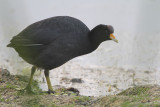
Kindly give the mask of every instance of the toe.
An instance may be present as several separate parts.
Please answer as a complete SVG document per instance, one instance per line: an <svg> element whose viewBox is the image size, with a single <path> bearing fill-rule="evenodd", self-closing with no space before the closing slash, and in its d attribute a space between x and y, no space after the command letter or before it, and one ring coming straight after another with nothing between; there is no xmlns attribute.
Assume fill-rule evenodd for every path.
<svg viewBox="0 0 160 107"><path fill-rule="evenodd" d="M50 93L54 94L56 92L54 91L49 89L48 92L48 94L52 94Z"/></svg>

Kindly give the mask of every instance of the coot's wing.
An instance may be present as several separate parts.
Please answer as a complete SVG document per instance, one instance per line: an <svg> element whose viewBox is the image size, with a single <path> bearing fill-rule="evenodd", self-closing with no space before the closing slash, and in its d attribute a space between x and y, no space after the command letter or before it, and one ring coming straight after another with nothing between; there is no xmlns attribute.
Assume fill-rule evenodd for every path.
<svg viewBox="0 0 160 107"><path fill-rule="evenodd" d="M58 33L54 33L56 32L49 30L51 29L44 28L46 29L36 29L36 30L28 28L30 29L27 29L26 27L26 29L16 36L14 37L13 38L10 42L12 42L7 46L11 47L28 46L38 46L45 45L49 44L58 38Z"/></svg>

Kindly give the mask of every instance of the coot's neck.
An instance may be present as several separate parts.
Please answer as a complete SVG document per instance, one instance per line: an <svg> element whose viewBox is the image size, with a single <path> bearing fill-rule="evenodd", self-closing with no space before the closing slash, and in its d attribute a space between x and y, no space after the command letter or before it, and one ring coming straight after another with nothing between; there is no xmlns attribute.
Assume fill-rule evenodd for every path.
<svg viewBox="0 0 160 107"><path fill-rule="evenodd" d="M101 36L103 35L101 31L97 25L96 27L91 30L89 34L89 36L92 46L94 50L97 49L100 44L104 41L105 41L103 37Z"/></svg>

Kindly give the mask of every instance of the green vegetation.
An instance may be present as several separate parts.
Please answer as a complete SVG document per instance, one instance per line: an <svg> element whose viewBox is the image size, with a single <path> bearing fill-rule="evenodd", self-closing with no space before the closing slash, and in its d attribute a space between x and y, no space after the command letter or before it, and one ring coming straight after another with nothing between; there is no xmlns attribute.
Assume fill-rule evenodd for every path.
<svg viewBox="0 0 160 107"><path fill-rule="evenodd" d="M127 101L121 104L122 107L132 107L132 104L129 104L132 102Z"/></svg>
<svg viewBox="0 0 160 107"><path fill-rule="evenodd" d="M116 97L114 97L110 99L110 102L113 103L119 98Z"/></svg>
<svg viewBox="0 0 160 107"><path fill-rule="evenodd" d="M146 107L147 105L148 104L144 104L149 101L150 97L148 93L146 92L151 88L144 86L136 86L138 87L130 88L120 93L119 95L123 95L128 96L131 101L129 101L131 102L127 101L123 103L122 102L122 107L131 107L136 105L133 103L132 105L132 102L136 102L138 103L137 106L140 107Z"/></svg>
<svg viewBox="0 0 160 107"><path fill-rule="evenodd" d="M1 94L0 97L0 102L4 102L5 100L6 99L2 98Z"/></svg>
<svg viewBox="0 0 160 107"><path fill-rule="evenodd" d="M6 76L6 75L2 77L0 81L1 81L0 86L0 105L3 104L3 106L13 106L32 107L70 107L84 107L83 102L86 102L94 99L89 97L83 96L77 96L77 94L64 88L59 89L55 90L55 94L51 94L49 95L48 93L44 92L38 87L38 82L33 80L32 87L34 93L32 94L28 94L24 89L28 83L30 77L18 75L10 75Z"/></svg>
<svg viewBox="0 0 160 107"><path fill-rule="evenodd" d="M58 106L61 107L75 107L77 105L73 104L69 104L69 105Z"/></svg>
<svg viewBox="0 0 160 107"><path fill-rule="evenodd" d="M151 88L144 86L135 86L137 87L130 88L118 94L119 95L124 95L128 96L133 95L144 95L146 92L147 91Z"/></svg>
<svg viewBox="0 0 160 107"><path fill-rule="evenodd" d="M160 87L158 86L135 86L137 87L130 88L126 90L125 90L117 95L112 96L108 96L104 97L100 100L99 101L99 102L94 105L95 107L98 106L96 107L100 106L98 107L104 106L111 107L115 106L122 107L159 107L160 105L160 96L159 98L160 92Z"/></svg>
<svg viewBox="0 0 160 107"><path fill-rule="evenodd" d="M76 102L82 102L89 101L91 99L89 97L85 96L76 96L72 99Z"/></svg>
<svg viewBox="0 0 160 107"><path fill-rule="evenodd" d="M34 94L30 94L26 93L26 91L22 90L25 88L28 83L29 78L25 76L15 75L16 76L10 75L6 75L8 76L3 76L0 80L0 105L1 105L9 107L19 106L26 107L87 107L104 107L102 106L111 107L159 107L160 105L160 87L158 86L138 86L125 90L117 95L113 95L102 97L104 98L92 97L82 96L78 95L75 93L64 88L56 89L54 94L49 94L44 92L43 93L41 89L39 89L37 81L33 81L32 87Z"/></svg>

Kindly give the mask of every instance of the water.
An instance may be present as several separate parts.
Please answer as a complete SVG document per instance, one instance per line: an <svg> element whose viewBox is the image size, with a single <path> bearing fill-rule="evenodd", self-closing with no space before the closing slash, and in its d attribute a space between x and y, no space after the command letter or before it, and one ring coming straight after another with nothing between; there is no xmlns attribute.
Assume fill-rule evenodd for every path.
<svg viewBox="0 0 160 107"><path fill-rule="evenodd" d="M105 67L101 66L97 66L85 65L81 66L80 64L70 61L70 62L61 67L58 68L51 71L51 79L53 88L57 88L57 85L59 88L59 86L68 88L71 87L77 88L80 92L81 95L94 96L98 96L113 95L118 93L130 87L136 86L137 85L156 84L160 85L159 74L158 76L159 72L157 71L135 71L134 69L130 69L126 70L121 68ZM77 78L82 80L84 82L80 83L74 83L70 80L74 78ZM41 82L40 86L43 90L47 90L47 85L45 82ZM38 80L42 81L43 80L42 78L38 78Z"/></svg>

